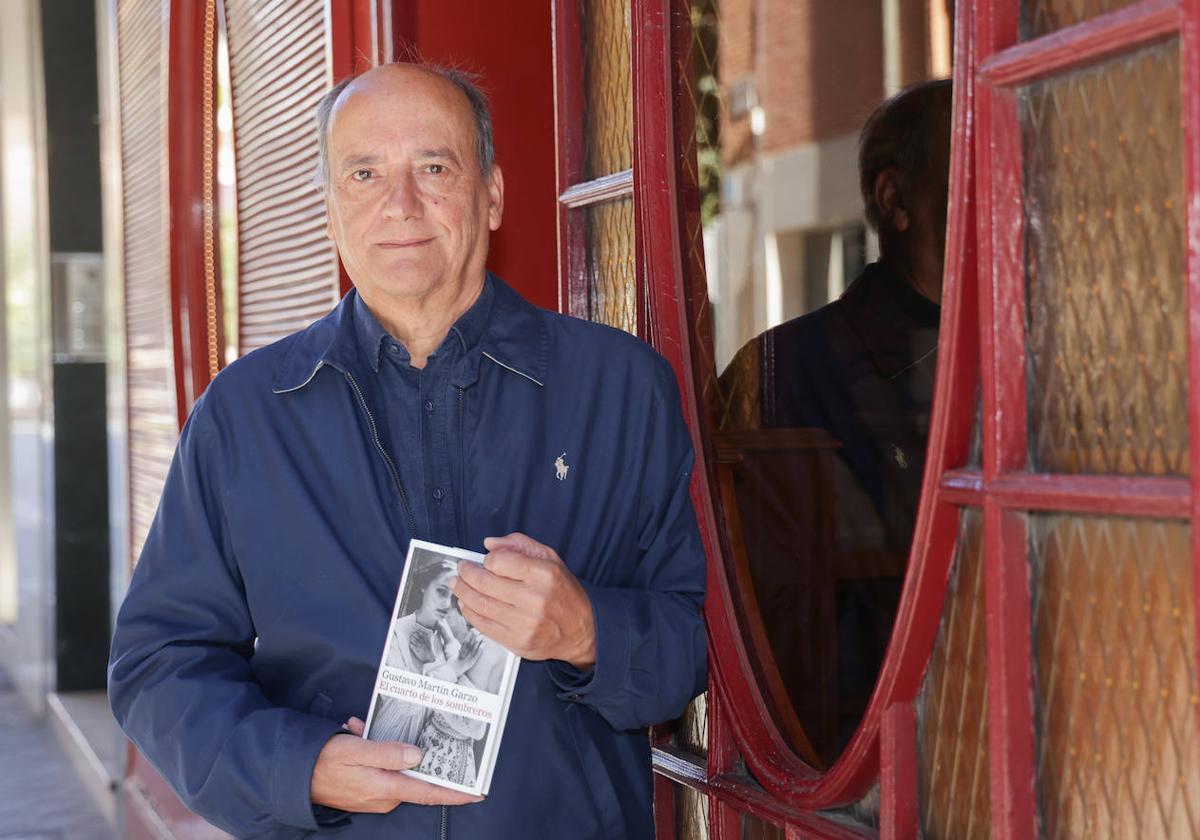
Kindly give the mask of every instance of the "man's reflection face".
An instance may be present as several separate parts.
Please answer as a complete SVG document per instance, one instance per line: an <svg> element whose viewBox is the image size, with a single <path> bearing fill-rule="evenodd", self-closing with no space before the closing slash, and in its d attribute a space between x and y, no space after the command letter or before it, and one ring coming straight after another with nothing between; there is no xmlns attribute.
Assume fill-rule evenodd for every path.
<svg viewBox="0 0 1200 840"><path fill-rule="evenodd" d="M938 114L938 122L932 136L932 145L925 173L917 182L910 198L910 228L915 255L920 264L927 265L932 277L938 278L937 286L940 298L940 279L943 274L947 223L950 150L950 115L948 106Z"/></svg>
<svg viewBox="0 0 1200 840"><path fill-rule="evenodd" d="M927 298L940 303L946 232L951 126L951 90L948 83L937 82L912 88L886 104L870 119L863 136L864 196L868 202L868 211L878 225L882 262Z"/></svg>

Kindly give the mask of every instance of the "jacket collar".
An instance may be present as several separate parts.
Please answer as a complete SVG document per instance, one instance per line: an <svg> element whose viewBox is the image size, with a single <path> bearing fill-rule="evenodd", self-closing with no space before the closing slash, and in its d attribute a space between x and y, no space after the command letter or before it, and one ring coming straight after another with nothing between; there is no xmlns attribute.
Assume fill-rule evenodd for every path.
<svg viewBox="0 0 1200 840"><path fill-rule="evenodd" d="M494 292L491 316L481 342L482 355L498 366L542 386L545 381L549 340L546 322L536 308L498 277L489 273ZM277 369L272 388L277 395L305 387L323 366L329 366L345 374L371 362L363 357L354 317L357 292L352 288L331 312L298 333ZM466 387L475 381L478 366L471 365L466 380L454 383Z"/></svg>

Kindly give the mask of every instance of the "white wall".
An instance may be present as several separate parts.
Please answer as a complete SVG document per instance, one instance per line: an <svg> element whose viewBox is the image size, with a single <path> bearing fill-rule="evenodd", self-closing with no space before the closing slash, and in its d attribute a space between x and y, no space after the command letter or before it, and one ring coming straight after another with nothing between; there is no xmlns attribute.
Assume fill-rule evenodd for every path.
<svg viewBox="0 0 1200 840"><path fill-rule="evenodd" d="M4 288L0 372L4 384L0 391L0 663L10 670L30 707L41 712L50 683L51 623L50 583L53 570L53 439L48 220L47 213L44 100L42 79L41 32L37 0L6 0L0 36L0 213L0 279Z"/></svg>

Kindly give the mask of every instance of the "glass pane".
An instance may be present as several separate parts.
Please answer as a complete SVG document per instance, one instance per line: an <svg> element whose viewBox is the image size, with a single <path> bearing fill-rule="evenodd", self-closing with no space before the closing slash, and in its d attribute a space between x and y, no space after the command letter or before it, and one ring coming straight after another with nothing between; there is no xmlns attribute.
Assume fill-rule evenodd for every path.
<svg viewBox="0 0 1200 840"><path fill-rule="evenodd" d="M589 319L610 325L634 334L637 330L635 253L634 244L634 218L632 198L624 198L586 208L588 249L589 301Z"/></svg>
<svg viewBox="0 0 1200 840"><path fill-rule="evenodd" d="M707 693L698 696L688 705L681 719L677 736L677 744L679 748L696 755L706 758L708 744Z"/></svg>
<svg viewBox="0 0 1200 840"><path fill-rule="evenodd" d="M892 100L900 85L927 81L949 49L946 7L932 2L885 31L882 5L857 8L853 27L837 3L768 4L758 16L755 5L694 0L690 82L695 111L695 154L686 156L683 190L697 188L697 205L684 234L697 385L713 433L707 442L719 481L717 505L733 553L728 558L751 662L778 727L802 759L821 769L834 762L860 723L887 647L907 565L927 446L939 324L946 209L951 92L948 81L923 84Z"/></svg>
<svg viewBox="0 0 1200 840"><path fill-rule="evenodd" d="M676 825L675 840L708 840L711 836L707 797L693 789L678 784L675 788L675 815Z"/></svg>
<svg viewBox="0 0 1200 840"><path fill-rule="evenodd" d="M1186 292L1178 41L1173 41L1033 85L1023 91L1021 103L1026 179L1026 252L1030 330L1030 448L1034 469L1069 473L1182 474L1189 473Z"/></svg>
<svg viewBox="0 0 1200 840"><path fill-rule="evenodd" d="M962 512L954 568L948 590L939 631L918 702L918 764L921 786L921 819L923 834L929 840L986 840L990 835L989 760L987 733L987 672L982 550L982 515L978 509L967 509Z"/></svg>
<svg viewBox="0 0 1200 840"><path fill-rule="evenodd" d="M1197 723L1195 598L1191 530L1188 523L1108 517L1038 514L1029 516L1033 588L1035 713L1038 737L1038 786L1043 828L1047 838L1155 838L1200 836L1200 742Z"/></svg>
<svg viewBox="0 0 1200 840"><path fill-rule="evenodd" d="M629 0L584 0L585 52L585 115L586 179L590 180L632 168L632 122L630 8Z"/></svg>
<svg viewBox="0 0 1200 840"><path fill-rule="evenodd" d="M742 826L742 840L785 840L786 832L782 827L766 822L748 814L743 814L741 818Z"/></svg>
<svg viewBox="0 0 1200 840"><path fill-rule="evenodd" d="M1139 0L1021 0L1021 30L1023 39L1031 39L1089 19L1133 4Z"/></svg>

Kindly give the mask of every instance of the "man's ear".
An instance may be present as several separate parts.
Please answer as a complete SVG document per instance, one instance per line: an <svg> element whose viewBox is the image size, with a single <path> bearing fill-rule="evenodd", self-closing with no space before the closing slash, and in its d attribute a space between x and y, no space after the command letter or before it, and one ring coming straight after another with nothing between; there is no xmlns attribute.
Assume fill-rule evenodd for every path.
<svg viewBox="0 0 1200 840"><path fill-rule="evenodd" d="M326 235L329 240L336 242L333 226L333 217L331 197L331 188L327 183L324 188L323 201L325 206L326 220Z"/></svg>
<svg viewBox="0 0 1200 840"><path fill-rule="evenodd" d="M502 221L504 205L504 185L502 173L499 165L493 164L492 170L488 180L489 206L488 212L489 230L494 231L499 229Z"/></svg>
<svg viewBox="0 0 1200 840"><path fill-rule="evenodd" d="M873 187L873 199L884 226L897 233L907 230L911 221L901 199L899 170L895 167L888 167L881 171L876 177Z"/></svg>

